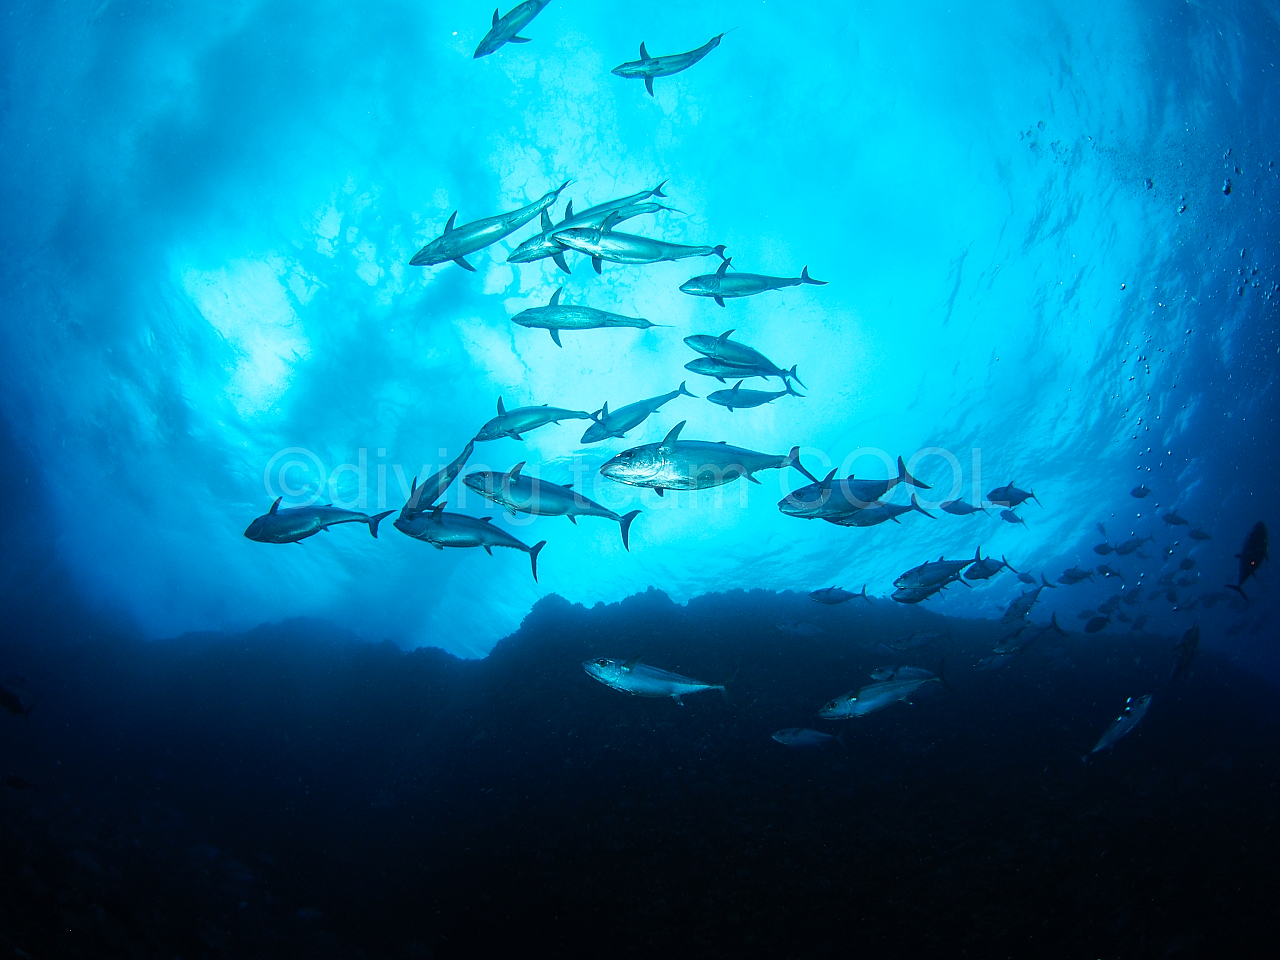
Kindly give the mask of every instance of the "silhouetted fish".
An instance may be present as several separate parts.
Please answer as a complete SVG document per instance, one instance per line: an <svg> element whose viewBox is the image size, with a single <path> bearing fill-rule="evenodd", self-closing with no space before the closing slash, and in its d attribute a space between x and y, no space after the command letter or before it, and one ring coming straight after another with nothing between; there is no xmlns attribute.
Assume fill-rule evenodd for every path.
<svg viewBox="0 0 1280 960"><path fill-rule="evenodd" d="M860 597L870 603L870 599L866 593L866 584L860 593L853 593L836 586L816 590L809 593L809 598L816 602L828 605L835 605L843 603L855 598Z"/></svg>
<svg viewBox="0 0 1280 960"><path fill-rule="evenodd" d="M493 53L507 43L524 43L531 42L530 38L521 37L517 34L542 11L551 0L525 0L512 9L504 16L500 17L497 8L494 12L491 28L482 39L476 49L472 59L478 59Z"/></svg>
<svg viewBox="0 0 1280 960"><path fill-rule="evenodd" d="M772 735L771 739L787 747L795 749L820 749L828 746L833 743L843 744L838 737L805 728L787 728L776 732Z"/></svg>
<svg viewBox="0 0 1280 960"><path fill-rule="evenodd" d="M1135 700L1131 696L1126 702L1125 708L1121 714L1106 730L1090 754L1096 753L1112 746L1120 739L1132 731L1143 718L1149 707L1151 700L1151 695L1145 695Z"/></svg>
<svg viewBox="0 0 1280 960"><path fill-rule="evenodd" d="M1144 485L1139 485L1131 490L1131 495L1132 497L1141 499L1146 497L1153 491Z"/></svg>
<svg viewBox="0 0 1280 960"><path fill-rule="evenodd" d="M1180 516L1175 509L1161 516L1161 518L1164 522L1170 525L1185 525L1189 522Z"/></svg>
<svg viewBox="0 0 1280 960"><path fill-rule="evenodd" d="M1240 553L1236 554L1239 564L1238 584L1234 585L1226 584L1227 588L1239 593L1247 602L1248 598L1242 588L1244 584L1251 576L1255 575L1258 568L1268 557L1268 547L1267 528L1263 522L1259 520L1251 530L1247 537Z"/></svg>
<svg viewBox="0 0 1280 960"><path fill-rule="evenodd" d="M1198 623L1186 631L1181 640L1174 648L1174 663L1170 678L1171 683L1187 672L1197 652L1200 632Z"/></svg>
<svg viewBox="0 0 1280 960"><path fill-rule="evenodd" d="M1033 491L1025 491L1018 489L1012 481L1006 485L992 490L986 497L989 501L998 506L1011 508L1018 506L1030 498L1040 504Z"/></svg>

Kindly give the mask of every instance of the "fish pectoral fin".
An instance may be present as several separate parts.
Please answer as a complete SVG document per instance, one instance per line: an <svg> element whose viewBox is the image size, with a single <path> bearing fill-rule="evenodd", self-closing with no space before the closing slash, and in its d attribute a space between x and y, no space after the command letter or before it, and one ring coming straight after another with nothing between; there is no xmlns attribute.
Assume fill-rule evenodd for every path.
<svg viewBox="0 0 1280 960"><path fill-rule="evenodd" d="M576 525L576 519L574 515L570 514L567 515L567 516L571 523L575 525Z"/></svg>
<svg viewBox="0 0 1280 960"><path fill-rule="evenodd" d="M559 336L559 328L550 328L549 330L551 338L558 347L563 347Z"/></svg>
<svg viewBox="0 0 1280 960"><path fill-rule="evenodd" d="M525 38L516 36L511 38L509 42L514 43L524 43L531 42L531 38Z"/></svg>
<svg viewBox="0 0 1280 960"><path fill-rule="evenodd" d="M552 258L558 267L567 274L571 273L571 270L566 261L563 251L561 251L554 254Z"/></svg>
<svg viewBox="0 0 1280 960"><path fill-rule="evenodd" d="M486 553L492 556L492 551L490 545L484 544L486 545L482 545Z"/></svg>
<svg viewBox="0 0 1280 960"><path fill-rule="evenodd" d="M664 497L664 489L660 487L653 488L659 497Z"/></svg>
<svg viewBox="0 0 1280 960"><path fill-rule="evenodd" d="M598 275L602 273L602 263L601 258L597 256L592 256L592 264L595 271Z"/></svg>
<svg viewBox="0 0 1280 960"><path fill-rule="evenodd" d="M633 657L623 663L621 669L628 671L632 670L639 661L640 657Z"/></svg>
<svg viewBox="0 0 1280 960"><path fill-rule="evenodd" d="M744 474L747 480L753 483L759 484L762 482L757 479L752 474L748 473Z"/></svg>
<svg viewBox="0 0 1280 960"><path fill-rule="evenodd" d="M476 268L469 263L464 257L459 256L453 259L453 262L459 266L471 272L476 272Z"/></svg>
<svg viewBox="0 0 1280 960"><path fill-rule="evenodd" d="M645 85L647 93L652 97L654 96L653 77L651 76L645 76Z"/></svg>
<svg viewBox="0 0 1280 960"><path fill-rule="evenodd" d="M725 307L725 303L723 297L717 296L713 298L716 303L721 307Z"/></svg>

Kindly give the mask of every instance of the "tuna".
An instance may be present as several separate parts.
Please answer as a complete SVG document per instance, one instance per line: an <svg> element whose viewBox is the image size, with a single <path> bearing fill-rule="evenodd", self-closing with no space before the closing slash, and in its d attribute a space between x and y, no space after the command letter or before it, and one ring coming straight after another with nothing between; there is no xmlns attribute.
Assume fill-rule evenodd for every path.
<svg viewBox="0 0 1280 960"><path fill-rule="evenodd" d="M1189 532L1188 536L1197 541L1203 541L1211 539L1211 536L1200 527Z"/></svg>
<svg viewBox="0 0 1280 960"><path fill-rule="evenodd" d="M735 331L731 329L716 337L705 335L696 335L683 338L684 342L694 350L722 364L750 368L759 372L756 376L776 376L784 380L793 379L805 386L796 375L794 365L790 371L783 370L758 351L739 342L731 340L730 335Z"/></svg>
<svg viewBox="0 0 1280 960"><path fill-rule="evenodd" d="M1040 585L1033 590L1021 593L1011 601L1001 619L1002 623L1011 623L1024 619L1028 616L1038 597L1044 588L1057 589L1053 585L1049 584L1042 575Z"/></svg>
<svg viewBox="0 0 1280 960"><path fill-rule="evenodd" d="M529 554L533 577L537 582L537 557L547 541L541 541L530 547L493 524L491 517L478 518L444 511L445 503L436 505L430 512L424 512L410 519L397 518L393 525L408 536L424 541L439 549L480 547L492 556L492 547L502 547L520 550Z"/></svg>
<svg viewBox="0 0 1280 960"><path fill-rule="evenodd" d="M1142 499L1145 498L1153 491L1144 485L1139 485L1131 490L1131 497Z"/></svg>
<svg viewBox="0 0 1280 960"><path fill-rule="evenodd" d="M619 211L613 211L598 228L578 227L557 231L552 239L560 245L591 257L593 266L598 274L602 269L602 261L639 265L712 255L724 258L725 245L683 245L614 231L613 227L622 219Z"/></svg>
<svg viewBox="0 0 1280 960"><path fill-rule="evenodd" d="M1098 573L1105 577L1115 577L1124 580L1123 573L1107 564L1101 564L1096 568Z"/></svg>
<svg viewBox="0 0 1280 960"><path fill-rule="evenodd" d="M629 199L622 201L613 201L574 215L572 199L566 205L565 218L561 223L553 225L546 210L541 211L540 232L517 246L507 257L507 262L525 263L551 258L564 273L572 273L564 255L566 248L553 238L557 232L578 227L598 227L615 210L619 213L614 222L619 223L641 215L653 213L663 209L670 209L659 203L632 203ZM635 196L649 196L653 193L643 193Z"/></svg>
<svg viewBox="0 0 1280 960"><path fill-rule="evenodd" d="M690 295L712 298L722 308L726 299L746 297L773 290L805 284L826 285L825 281L816 280L810 277L805 266L799 278L781 278L749 273L727 274L732 258L723 261L716 273L692 278L680 286L680 291Z"/></svg>
<svg viewBox="0 0 1280 960"><path fill-rule="evenodd" d="M939 507L942 511L954 516L966 516L975 514L979 512L988 513L985 507L979 505L975 505L963 500L950 500L940 504Z"/></svg>
<svg viewBox="0 0 1280 960"><path fill-rule="evenodd" d="M513 323L528 328L547 329L556 346L562 346L560 332L566 330L572 331L607 328L633 328L645 330L659 325L642 318L632 318L586 306L561 304L562 286L552 294L547 306L530 308L522 311L512 318Z"/></svg>
<svg viewBox="0 0 1280 960"><path fill-rule="evenodd" d="M1169 682L1175 682L1178 678L1186 675L1198 649L1200 631L1198 624L1193 624L1193 626L1185 632L1182 638L1173 650L1174 662Z"/></svg>
<svg viewBox="0 0 1280 960"><path fill-rule="evenodd" d="M945 682L941 674L927 679L917 678L879 682L864 686L857 691L845 694L830 701L818 712L821 717L832 720L861 717L906 699L926 683Z"/></svg>
<svg viewBox="0 0 1280 960"><path fill-rule="evenodd" d="M779 377L785 382L790 379L800 380L796 375L796 364L789 371L776 371L772 364L761 366L731 364L708 357L702 356L685 364L685 369L700 375L712 377L723 383L730 379L763 378Z"/></svg>
<svg viewBox="0 0 1280 960"><path fill-rule="evenodd" d="M685 490L704 489L722 485L742 477L758 483L753 474L766 469L782 469L798 461L799 448L794 446L787 455L771 455L716 442L678 439L686 421L680 421L660 443L651 443L624 451L601 466L601 474L618 482L652 488L661 496L666 489Z"/></svg>
<svg viewBox="0 0 1280 960"><path fill-rule="evenodd" d="M980 549L975 563L964 573L964 577L969 580L986 580L992 578L1002 570L1006 568L1017 574L1018 572L1011 567L1002 555L1001 562L993 562L991 558L981 558Z"/></svg>
<svg viewBox="0 0 1280 960"><path fill-rule="evenodd" d="M280 509L281 498L277 498L267 514L254 519L244 533L245 538L264 543L294 543L310 537L337 524L359 522L367 524L372 537L377 538L380 521L395 511L386 511L372 516L361 512L344 509L329 504L293 507Z"/></svg>
<svg viewBox="0 0 1280 960"><path fill-rule="evenodd" d="M728 390L715 391L706 397L709 401L725 407L731 412L739 408L753 408L770 402L784 396L805 397L794 390L788 380L783 391L773 392L750 389L741 389L743 381L739 379L734 387Z"/></svg>
<svg viewBox="0 0 1280 960"><path fill-rule="evenodd" d="M804 519L838 519L873 506L884 506L880 501L890 490L902 483L929 490L929 485L917 480L909 474L903 459L898 457L898 475L884 480L858 481L851 475L845 480L835 480L835 470L831 471L824 480L820 481L797 461L796 470L813 482L795 490L778 502L778 509L786 515Z"/></svg>
<svg viewBox="0 0 1280 960"><path fill-rule="evenodd" d="M1000 515L1001 519L1009 523L1016 524L1021 524L1025 526L1025 521L1021 518L1011 509L1006 509L1001 511Z"/></svg>
<svg viewBox="0 0 1280 960"><path fill-rule="evenodd" d="M1164 515L1160 518L1167 524L1176 526L1181 525L1185 525L1189 522L1179 515L1176 510L1172 510Z"/></svg>
<svg viewBox="0 0 1280 960"><path fill-rule="evenodd" d="M833 743L839 743L843 747L843 742L837 737L805 728L787 728L774 733L771 739L787 747L795 749L820 749L828 746Z"/></svg>
<svg viewBox="0 0 1280 960"><path fill-rule="evenodd" d="M988 500L995 505L1008 508L1019 506L1030 498L1040 504L1033 491L1024 491L1017 488L1012 481L1008 484L993 490L986 496Z"/></svg>
<svg viewBox="0 0 1280 960"><path fill-rule="evenodd" d="M648 95L654 96L653 82L654 78L669 76L684 71L698 62L719 45L725 33L720 33L700 47L684 53L654 57L647 54L644 42L640 43L640 60L626 62L614 68L611 73L616 76L630 79L643 78Z"/></svg>
<svg viewBox="0 0 1280 960"><path fill-rule="evenodd" d="M1238 593L1248 602L1248 598L1242 588L1249 578L1255 575L1259 566L1268 558L1268 544L1267 529L1262 521L1258 521L1247 536L1241 552L1235 555L1239 562L1238 582L1236 585L1226 584L1227 588Z"/></svg>
<svg viewBox="0 0 1280 960"><path fill-rule="evenodd" d="M1094 571L1077 567L1073 567L1065 571L1062 576L1058 578L1058 583L1066 585L1075 585L1087 579L1092 580L1094 576Z"/></svg>
<svg viewBox="0 0 1280 960"><path fill-rule="evenodd" d="M626 433L643 423L647 418L667 403L681 395L698 398L687 390L683 381L679 388L666 394L629 404L612 412L609 411L607 402L595 413L590 416L595 421L584 433L580 441L585 444L596 443L609 438L623 439Z"/></svg>
<svg viewBox="0 0 1280 960"><path fill-rule="evenodd" d="M1119 740L1131 732L1141 721L1149 708L1151 700L1151 695L1145 695L1136 700L1131 697L1127 700L1121 715L1108 727L1094 748L1090 751L1090 755L1094 754L1111 747ZM1087 761L1088 757L1083 758Z"/></svg>
<svg viewBox="0 0 1280 960"><path fill-rule="evenodd" d="M420 513L431 509L439 498L444 495L452 481L460 474L474 450L474 440L469 440L458 457L439 472L419 485L415 476L411 489L410 497L400 512L400 519L410 519Z"/></svg>
<svg viewBox="0 0 1280 960"><path fill-rule="evenodd" d="M1154 537L1150 536L1146 538L1132 538L1116 546L1114 551L1121 556L1126 556L1136 551L1145 543L1149 541L1154 542Z"/></svg>
<svg viewBox="0 0 1280 960"><path fill-rule="evenodd" d="M979 546L974 559L946 561L944 557L940 557L939 561L929 561L912 568L895 579L894 586L900 589L911 589L949 582L960 575L965 569L974 564L982 562Z"/></svg>
<svg viewBox="0 0 1280 960"><path fill-rule="evenodd" d="M550 191L537 201L517 210L465 224L459 227L455 226L457 210L450 215L441 236L421 248L410 260L410 266L431 266L451 261L473 273L476 269L465 259L466 255L476 252L507 236L534 219L555 201L569 181Z"/></svg>
<svg viewBox="0 0 1280 960"><path fill-rule="evenodd" d="M860 593L853 593L836 586L816 590L809 593L809 598L814 601L826 605L837 605L859 597L863 599L870 604L871 600L866 593L866 584Z"/></svg>
<svg viewBox="0 0 1280 960"><path fill-rule="evenodd" d="M582 666L587 674L612 689L635 696L651 698L673 698L679 704L682 696L708 690L717 690L727 697L726 684L710 684L641 663L635 658L626 661L604 658L597 658L583 662Z"/></svg>
<svg viewBox="0 0 1280 960"><path fill-rule="evenodd" d="M898 522L898 517L909 512L918 512L932 519L935 517L922 508L914 494L912 494L909 505L902 505L877 502L870 503L864 508L848 514L837 516L823 517L830 523L846 527L868 527L889 521Z"/></svg>
<svg viewBox="0 0 1280 960"><path fill-rule="evenodd" d="M552 423L557 424L566 419L593 419L591 413L552 407L545 405L506 409L500 396L497 402L497 416L486 422L474 439L479 442L487 442L505 437L523 441L523 434Z"/></svg>
<svg viewBox="0 0 1280 960"><path fill-rule="evenodd" d="M499 12L495 8L491 27L476 48L473 59L478 59L492 54L507 43L528 43L531 39L518 36L519 31L529 24L544 8L551 0L524 0L504 16L499 18Z"/></svg>
<svg viewBox="0 0 1280 960"><path fill-rule="evenodd" d="M1098 544L1093 548L1095 553L1105 556L1111 554L1115 549L1112 545L1106 542Z"/></svg>

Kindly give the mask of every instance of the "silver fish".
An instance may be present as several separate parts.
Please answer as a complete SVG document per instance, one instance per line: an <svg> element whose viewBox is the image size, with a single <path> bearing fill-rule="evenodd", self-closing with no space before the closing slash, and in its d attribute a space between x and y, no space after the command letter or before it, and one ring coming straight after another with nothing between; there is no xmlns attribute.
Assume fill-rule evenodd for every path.
<svg viewBox="0 0 1280 960"><path fill-rule="evenodd" d="M1090 755L1113 746L1117 741L1132 731L1144 717L1151 703L1152 695L1145 695L1135 700L1131 696L1127 701L1122 713L1106 730L1094 748L1090 751Z"/></svg>
<svg viewBox="0 0 1280 960"><path fill-rule="evenodd" d="M496 8L494 12L491 28L482 39L476 49L472 59L477 59L490 55L507 43L528 43L531 39L518 36L519 32L541 12L551 0L524 0L501 18Z"/></svg>
<svg viewBox="0 0 1280 960"><path fill-rule="evenodd" d="M823 748L833 743L840 743L843 747L843 742L837 737L826 734L806 728L787 728L774 733L771 739L787 747L795 749L818 749Z"/></svg>
<svg viewBox="0 0 1280 960"><path fill-rule="evenodd" d="M277 498L268 513L254 519L244 533L245 538L264 543L294 543L312 536L334 525L352 522L361 522L368 525L371 536L377 538L379 522L395 511L386 511L372 516L359 512L336 507L331 504L293 507L280 509L281 498Z"/></svg>
<svg viewBox="0 0 1280 960"><path fill-rule="evenodd" d="M772 364L767 367L731 364L710 357L702 356L685 364L685 369L698 374L715 378L724 384L730 379L763 378L767 379L776 376L785 381L789 378L799 380L796 374L796 364L789 370L775 373Z"/></svg>
<svg viewBox="0 0 1280 960"><path fill-rule="evenodd" d="M618 211L613 211L598 228L580 227L557 231L553 236L553 240L565 247L590 256L595 270L600 274L603 261L639 265L704 256L720 256L723 260L725 249L724 245L711 246L678 244L614 231L612 227L622 219Z"/></svg>
<svg viewBox="0 0 1280 960"><path fill-rule="evenodd" d="M788 380L783 391L773 392L750 389L741 389L743 380L739 379L732 389L715 391L706 397L709 401L728 408L730 412L739 408L754 408L788 395L800 398L805 396L795 391Z"/></svg>
<svg viewBox="0 0 1280 960"><path fill-rule="evenodd" d="M678 54L652 57L647 54L644 42L640 43L640 60L623 63L612 70L611 74L628 79L643 78L648 95L654 96L653 83L654 78L668 76L684 71L698 62L719 45L725 33L714 36L705 44L693 50Z"/></svg>
<svg viewBox="0 0 1280 960"><path fill-rule="evenodd" d="M512 548L529 553L533 577L537 582L537 557L547 541L541 541L530 547L493 524L491 517L478 518L444 511L445 503L436 505L432 510L408 519L397 518L393 525L407 536L422 540L439 549L480 547L492 556L492 547Z"/></svg>
<svg viewBox="0 0 1280 960"><path fill-rule="evenodd" d="M706 335L695 335L684 338L684 342L694 350L720 363L767 372L759 375L776 376L785 380L792 378L804 386L795 373L795 366L789 372L779 367L754 348L730 339L734 330L730 329L717 337Z"/></svg>
<svg viewBox="0 0 1280 960"><path fill-rule="evenodd" d="M474 440L469 440L458 457L436 474L419 484L415 476L411 489L410 497L400 512L400 518L409 519L421 512L431 509L437 500L444 495L448 487L463 469L474 450Z"/></svg>
<svg viewBox="0 0 1280 960"><path fill-rule="evenodd" d="M822 517L832 524L848 527L869 527L888 521L899 522L897 517L912 511L919 512L932 519L936 518L923 508L913 493L907 506L873 501L864 508L845 515Z"/></svg>
<svg viewBox="0 0 1280 960"><path fill-rule="evenodd" d="M854 593L835 586L812 591L808 595L811 600L827 605L837 605L859 597L865 600L870 604L871 600L866 593L866 584L860 593Z"/></svg>
<svg viewBox="0 0 1280 960"><path fill-rule="evenodd" d="M667 435L661 443L650 443L624 451L601 466L601 474L616 481L636 486L652 487L660 496L667 489L685 490L702 489L723 485L744 476L755 483L755 472L767 469L781 469L793 464L798 456L798 447L793 447L789 454L784 456L771 455L710 441L681 441L679 435L687 421L681 421Z"/></svg>
<svg viewBox="0 0 1280 960"><path fill-rule="evenodd" d="M698 398L688 391L683 381L679 388L666 394L629 404L610 412L606 401L600 411L590 416L595 422L587 428L580 441L585 444L594 443L610 438L624 438L626 433L642 423L651 415L667 403L680 395Z"/></svg>
<svg viewBox="0 0 1280 960"><path fill-rule="evenodd" d="M748 273L735 273L729 276L727 271L732 261L732 257L723 261L716 273L693 277L680 286L680 291L690 295L713 298L723 308L725 299L746 297L768 291L804 284L824 285L828 282L813 279L808 274L806 264L799 278L784 278Z"/></svg>
<svg viewBox="0 0 1280 960"><path fill-rule="evenodd" d="M726 695L726 684L710 684L641 663L635 658L626 661L604 658L597 658L582 662L582 666L588 675L611 688L635 696L654 698L672 697L679 703L682 696L706 690L717 690Z"/></svg>
<svg viewBox="0 0 1280 960"><path fill-rule="evenodd" d="M829 701L818 713L825 719L847 719L864 716L893 704L910 696L924 684L934 682L943 682L942 674L928 679L915 678L874 683Z"/></svg>
<svg viewBox="0 0 1280 960"><path fill-rule="evenodd" d="M929 561L912 568L902 574L894 580L894 587L907 589L931 585L950 580L972 565L982 561L979 546L974 559L946 561L944 557L940 557L939 561Z"/></svg>
<svg viewBox="0 0 1280 960"><path fill-rule="evenodd" d="M550 257L564 273L572 273L564 255L566 248L554 239L555 232L576 227L598 227L615 209L620 213L615 223L623 222L632 218L670 208L658 203L625 203L615 206L617 201L574 215L572 211L573 204L571 199L566 205L565 219L560 224L552 224L550 216L545 209L541 212L540 232L517 246L507 258L507 262L527 263Z"/></svg>
<svg viewBox="0 0 1280 960"><path fill-rule="evenodd" d="M480 430L474 439L480 442L490 441L506 437L523 441L523 434L543 426L569 419L593 419L587 411L577 411L545 405L506 409L500 396L497 403L497 416L488 421Z"/></svg>
<svg viewBox="0 0 1280 960"><path fill-rule="evenodd" d="M581 330L611 328L627 328L648 329L659 325L642 318L632 318L582 305L560 304L563 287L559 287L552 295L547 306L530 308L522 311L512 318L513 323L528 328L547 329L556 346L562 346L559 333L564 330Z"/></svg>
<svg viewBox="0 0 1280 960"><path fill-rule="evenodd" d="M844 480L836 479L834 469L820 482L797 460L794 468L813 482L792 492L778 502L778 509L786 515L804 519L829 519L843 517L869 507L882 505L879 500L890 490L903 483L926 489L930 486L917 480L909 474L902 457L898 457L898 475L881 481L855 480L852 475Z"/></svg>
<svg viewBox="0 0 1280 960"><path fill-rule="evenodd" d="M451 261L473 273L476 269L465 259L466 255L482 249L507 236L535 218L555 201L570 181L553 190L538 200L514 211L465 224L459 227L455 226L457 211L451 213L441 236L422 247L410 260L410 266L431 266Z"/></svg>
<svg viewBox="0 0 1280 960"><path fill-rule="evenodd" d="M874 671L870 675L873 680L880 682L886 682L894 680L930 680L935 678L937 674L926 669L905 665L894 665L880 668Z"/></svg>

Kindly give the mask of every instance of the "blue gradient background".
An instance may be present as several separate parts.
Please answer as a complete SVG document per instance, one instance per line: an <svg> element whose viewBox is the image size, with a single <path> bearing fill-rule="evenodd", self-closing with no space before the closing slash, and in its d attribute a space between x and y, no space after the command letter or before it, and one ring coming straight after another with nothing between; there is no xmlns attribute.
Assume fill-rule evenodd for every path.
<svg viewBox="0 0 1280 960"><path fill-rule="evenodd" d="M1194 554L1214 587L1231 577L1242 532L1275 504L1276 320L1277 3L657 3L634 7L555 1L523 32L534 40L473 62L492 4L311 2L13 4L3 24L3 377L0 400L49 504L43 524L78 592L154 637L308 614L370 636L480 656L546 592L593 604L655 586L679 599L726 588L810 589L835 583L885 594L895 573L928 557L989 552L1035 570L1096 563L1097 521L1116 539L1157 529L1156 501L1215 534ZM977 448L982 492L1012 479L1038 493L1022 528L989 517L923 519L858 531L782 517L774 504L800 478L774 472L696 502L593 482L586 491L619 509L644 508L625 554L614 523L544 519L510 526L526 542L548 539L536 585L521 554L437 551L386 528L378 541L349 526L288 548L249 543L241 531L271 503L263 473L281 449L310 450L326 474L364 457L369 509L399 507L403 482L450 459L493 412L495 399L596 410L674 389L683 378L700 397L721 385L686 373L684 335L730 329L782 365L798 364L809 398L736 413L681 397L622 442L580 449L581 422L479 447L471 466L505 469L518 460L561 482L633 443L652 441L686 418L685 434L778 453L800 443L810 469L840 464L873 478L885 467L853 452L951 451L969 497ZM739 269L831 281L718 307L676 289L711 260L594 272L576 255L565 298L671 325L667 330L569 333L558 350L544 332L514 328L508 316L545 301L564 278L549 261L521 266L502 262L532 226L472 258L479 272L406 266L456 208L460 223L518 207L568 178L578 208L669 181L671 211L625 228L675 241L726 244ZM734 26L720 48L686 74L656 82L657 97L608 73L646 42L652 54L687 50ZM1018 586L1008 574L971 592L949 589L943 610L977 616L1001 610ZM917 467L946 493L952 470L937 456ZM354 473L338 473L337 497L358 498ZM450 504L477 515L492 512L452 491ZM1144 502L1127 495L1141 481L1158 493Z"/></svg>

